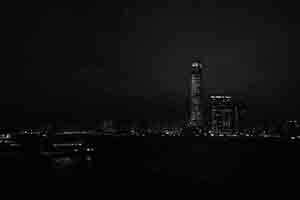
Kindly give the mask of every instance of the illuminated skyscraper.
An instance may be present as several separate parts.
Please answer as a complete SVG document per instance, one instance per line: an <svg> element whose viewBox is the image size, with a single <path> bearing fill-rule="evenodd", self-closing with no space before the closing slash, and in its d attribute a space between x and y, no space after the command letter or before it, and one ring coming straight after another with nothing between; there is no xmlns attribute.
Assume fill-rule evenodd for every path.
<svg viewBox="0 0 300 200"><path fill-rule="evenodd" d="M203 91L203 73L204 65L200 60L198 57L193 57L192 62L192 67L190 91L190 114L189 112L190 121L191 125L196 126L203 126L204 124L204 109L205 101Z"/></svg>

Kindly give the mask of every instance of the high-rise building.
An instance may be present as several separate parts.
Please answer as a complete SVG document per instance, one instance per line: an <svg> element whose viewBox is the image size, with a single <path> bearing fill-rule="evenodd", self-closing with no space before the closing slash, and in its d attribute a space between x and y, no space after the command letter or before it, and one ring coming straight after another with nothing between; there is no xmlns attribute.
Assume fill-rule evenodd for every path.
<svg viewBox="0 0 300 200"><path fill-rule="evenodd" d="M218 132L227 132L238 131L240 128L240 124L241 112L244 111L245 107L241 103L233 101L232 96L214 95L209 97L209 125L212 130Z"/></svg>
<svg viewBox="0 0 300 200"><path fill-rule="evenodd" d="M193 57L192 62L191 82L190 83L190 103L189 116L191 125L200 127L204 126L204 112L205 100L203 90L203 74L204 64L200 61L199 57Z"/></svg>

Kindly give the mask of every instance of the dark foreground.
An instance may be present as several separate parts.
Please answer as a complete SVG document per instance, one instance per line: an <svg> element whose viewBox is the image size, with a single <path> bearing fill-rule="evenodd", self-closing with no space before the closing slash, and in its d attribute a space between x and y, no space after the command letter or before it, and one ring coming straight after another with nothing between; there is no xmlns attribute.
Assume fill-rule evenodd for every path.
<svg viewBox="0 0 300 200"><path fill-rule="evenodd" d="M2 179L1 184L15 188L30 187L34 190L38 188L54 192L66 188L73 188L73 191L96 192L111 190L116 191L122 190L133 191L145 191L168 190L179 191L183 188L195 189L200 192L207 193L221 189L227 191L246 191L252 193L266 190L279 191L284 189L295 190L300 180L299 144L287 142L279 142L248 140L233 140L211 139L196 137L177 137L173 138L155 137L130 138L124 137L115 138L109 137L100 137L93 140L97 148L94 152L87 154L76 153L67 155L44 155L37 151L7 152L1 152L1 167Z"/></svg>

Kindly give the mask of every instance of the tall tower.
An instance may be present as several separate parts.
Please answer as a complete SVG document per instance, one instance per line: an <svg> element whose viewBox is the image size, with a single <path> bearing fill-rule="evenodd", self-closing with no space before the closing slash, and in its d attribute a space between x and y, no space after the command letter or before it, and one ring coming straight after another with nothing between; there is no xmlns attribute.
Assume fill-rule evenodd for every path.
<svg viewBox="0 0 300 200"><path fill-rule="evenodd" d="M189 112L190 117L190 121L191 125L196 126L204 126L204 108L205 100L203 90L203 74L204 64L200 61L199 57L193 57L192 62L191 82L190 85L190 114Z"/></svg>

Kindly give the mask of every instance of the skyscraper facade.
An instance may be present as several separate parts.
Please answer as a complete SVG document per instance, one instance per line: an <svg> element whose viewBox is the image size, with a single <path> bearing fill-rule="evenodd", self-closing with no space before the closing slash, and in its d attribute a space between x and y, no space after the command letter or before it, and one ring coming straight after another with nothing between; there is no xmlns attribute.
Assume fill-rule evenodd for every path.
<svg viewBox="0 0 300 200"><path fill-rule="evenodd" d="M227 132L238 131L240 128L240 123L242 115L241 116L242 113L245 109L243 105L243 104L234 101L231 96L215 95L213 95L209 97L209 125L211 129L217 132Z"/></svg>
<svg viewBox="0 0 300 200"><path fill-rule="evenodd" d="M204 64L200 61L199 57L193 57L192 62L191 82L190 85L190 114L189 112L190 117L190 121L191 125L196 126L200 126L201 128L204 124L204 107L205 101L204 103L203 84L203 74Z"/></svg>

